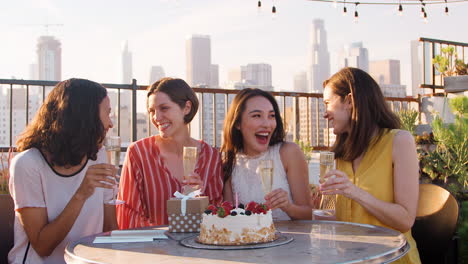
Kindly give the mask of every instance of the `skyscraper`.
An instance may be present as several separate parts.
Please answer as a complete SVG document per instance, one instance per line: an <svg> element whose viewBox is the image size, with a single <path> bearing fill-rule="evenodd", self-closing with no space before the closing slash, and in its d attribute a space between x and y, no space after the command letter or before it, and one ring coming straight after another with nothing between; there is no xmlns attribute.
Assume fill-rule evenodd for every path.
<svg viewBox="0 0 468 264"><path fill-rule="evenodd" d="M206 35L193 35L186 40L186 76L187 82L191 87L198 86L209 86L211 83L210 79L211 69L211 45L210 36Z"/></svg>
<svg viewBox="0 0 468 264"><path fill-rule="evenodd" d="M38 64L38 76L40 80L61 81L61 45L60 41L56 39L52 36L41 36L38 40L37 48Z"/></svg>
<svg viewBox="0 0 468 264"><path fill-rule="evenodd" d="M165 73L164 70L162 66L152 66L150 71L149 84L151 84L155 82L164 77L165 77Z"/></svg>
<svg viewBox="0 0 468 264"><path fill-rule="evenodd" d="M212 88L219 88L219 65L217 64L211 64L210 69L210 82L209 87Z"/></svg>
<svg viewBox="0 0 468 264"><path fill-rule="evenodd" d="M384 96L391 97L406 97L406 86L400 84L400 60L380 60L378 61L371 61L369 64L369 74L374 78L381 88Z"/></svg>
<svg viewBox="0 0 468 264"><path fill-rule="evenodd" d="M245 66L241 66L241 77L242 81L251 86L265 90L271 91L273 90L272 81L272 68L270 64L262 63L258 63L254 64L248 64Z"/></svg>
<svg viewBox="0 0 468 264"><path fill-rule="evenodd" d="M307 73L302 71L294 75L294 81L293 86L294 92L307 92Z"/></svg>
<svg viewBox="0 0 468 264"><path fill-rule="evenodd" d="M320 19L314 19L312 25L312 31L310 37L311 44L309 53L308 68L309 92L321 93L323 90L322 84L325 79L329 78L330 72L330 56L328 51L327 40L327 34L324 28L324 21Z"/></svg>
<svg viewBox="0 0 468 264"><path fill-rule="evenodd" d="M123 48L122 53L122 83L124 84L128 84L132 83L133 76L132 63L132 54L129 50L128 45L128 41L126 41Z"/></svg>
<svg viewBox="0 0 468 264"><path fill-rule="evenodd" d="M353 67L361 69L369 73L369 59L368 52L367 48L364 48L362 42L355 42L350 45L343 48L339 56L339 60L338 64L339 68L348 67Z"/></svg>

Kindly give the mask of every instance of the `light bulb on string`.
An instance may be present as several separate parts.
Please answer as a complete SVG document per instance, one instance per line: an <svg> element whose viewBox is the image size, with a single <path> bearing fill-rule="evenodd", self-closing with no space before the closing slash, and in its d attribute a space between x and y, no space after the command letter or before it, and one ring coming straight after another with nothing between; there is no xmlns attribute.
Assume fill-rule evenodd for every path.
<svg viewBox="0 0 468 264"><path fill-rule="evenodd" d="M399 5L398 11L398 15L401 16L403 15L403 8L401 2Z"/></svg>
<svg viewBox="0 0 468 264"><path fill-rule="evenodd" d="M276 19L276 15L277 17L276 13L277 11L275 6L273 4L272 11L272 18L275 19Z"/></svg>
<svg viewBox="0 0 468 264"><path fill-rule="evenodd" d="M259 0L257 6L259 8L261 8L262 4L260 0Z"/></svg>
<svg viewBox="0 0 468 264"><path fill-rule="evenodd" d="M356 2L355 5L354 19L354 23L358 23L359 17L357 9L359 2Z"/></svg>
<svg viewBox="0 0 468 264"><path fill-rule="evenodd" d="M425 18L423 19L424 23L426 23L427 25L428 21L427 14L425 11L423 17Z"/></svg>
<svg viewBox="0 0 468 264"><path fill-rule="evenodd" d="M445 13L448 17L449 14L449 11L447 3L447 0L445 0L446 5L445 9Z"/></svg>
<svg viewBox="0 0 468 264"><path fill-rule="evenodd" d="M426 14L425 9L423 6L421 9L421 17L424 18L425 14Z"/></svg>

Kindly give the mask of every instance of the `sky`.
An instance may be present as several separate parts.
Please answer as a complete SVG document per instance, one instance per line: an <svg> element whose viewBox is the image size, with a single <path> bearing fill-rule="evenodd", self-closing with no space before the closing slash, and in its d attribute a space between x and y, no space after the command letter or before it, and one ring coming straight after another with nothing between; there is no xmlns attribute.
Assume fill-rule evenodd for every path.
<svg viewBox="0 0 468 264"><path fill-rule="evenodd" d="M162 65L167 76L185 78L185 39L192 34L211 35L212 63L220 66L220 86L225 85L228 70L250 63L267 63L272 65L273 85L277 91L292 91L294 74L306 70L310 39L311 24L314 19L324 19L331 59L331 74L337 71L337 54L345 44L361 41L368 50L370 60L395 59L401 61L401 72L402 84L410 85L410 41L423 37L468 43L468 33L466 19L468 12L468 2L449 4L449 17L444 14L445 5L427 5L428 23L423 23L420 13L420 6L404 6L403 17L397 16L397 6L358 5L359 23L353 23L354 5L347 5L348 15L342 16L343 5L334 8L332 3L325 3L302 0L263 0L261 9L257 9L257 0L83 0L78 1L62 0L21 0L9 1L3 0L0 21L0 78L30 79L29 65L37 61L36 48L37 39L46 33L57 37L62 42L62 79L80 77L103 83L120 83L122 78L121 65L121 53L124 42L128 41L133 57L133 75L139 84L148 84L151 65ZM272 18L271 9L274 4L277 10L276 18ZM60 24L63 26L50 26L47 33L45 24Z"/></svg>

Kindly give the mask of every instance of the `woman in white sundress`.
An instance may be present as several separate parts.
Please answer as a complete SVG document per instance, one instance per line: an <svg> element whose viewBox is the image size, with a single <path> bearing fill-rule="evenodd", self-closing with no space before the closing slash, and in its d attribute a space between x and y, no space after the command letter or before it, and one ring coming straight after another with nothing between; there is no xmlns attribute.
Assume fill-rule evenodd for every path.
<svg viewBox="0 0 468 264"><path fill-rule="evenodd" d="M251 201L268 204L273 211L273 217L278 220L303 219L311 219L311 209L309 205L310 190L308 188L308 170L304 155L297 144L284 141L285 134L282 121L277 102L271 94L263 90L246 88L236 95L231 105L225 120L223 132L224 139L221 149L223 156L223 168L225 180L224 199L232 202L237 193L239 203L245 204ZM260 161L268 159L273 161L272 191L267 193L263 192L261 176L258 171Z"/></svg>

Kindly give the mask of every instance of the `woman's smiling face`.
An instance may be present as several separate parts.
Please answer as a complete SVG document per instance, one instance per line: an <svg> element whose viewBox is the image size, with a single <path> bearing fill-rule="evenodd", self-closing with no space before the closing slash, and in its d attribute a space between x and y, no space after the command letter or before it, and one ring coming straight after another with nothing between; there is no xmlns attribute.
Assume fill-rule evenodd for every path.
<svg viewBox="0 0 468 264"><path fill-rule="evenodd" d="M328 85L324 88L323 99L325 105L325 109L324 118L328 120L330 127L333 127L333 133L336 135L347 132L349 132L350 128L351 112L352 106L350 102L351 100L349 95L343 100L340 96L334 93L332 88Z"/></svg>
<svg viewBox="0 0 468 264"><path fill-rule="evenodd" d="M262 96L256 96L247 100L245 104L245 108L242 114L240 124L236 127L241 131L243 138L243 150L245 154L250 156L257 155L267 150L271 139L271 137L276 128L276 120L275 118L276 114L272 105L268 99Z"/></svg>

